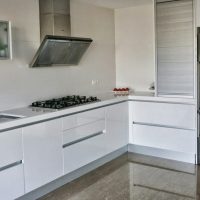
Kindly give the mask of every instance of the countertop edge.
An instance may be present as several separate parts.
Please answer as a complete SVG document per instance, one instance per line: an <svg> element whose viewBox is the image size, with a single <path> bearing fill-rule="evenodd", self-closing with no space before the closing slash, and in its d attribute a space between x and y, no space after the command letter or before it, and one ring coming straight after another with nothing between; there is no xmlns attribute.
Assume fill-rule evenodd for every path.
<svg viewBox="0 0 200 200"><path fill-rule="evenodd" d="M82 112L89 110L96 109L123 102L132 101L146 101L159 102L174 103L187 104L192 105L196 105L196 99L176 98L168 98L162 97L148 96L131 95L127 96L123 96L115 97L105 100L102 100L102 101L84 105L55 111L41 114L33 116L29 116L19 119L8 122L1 123L0 126L0 132L7 131L14 129L21 128L26 126L43 122L70 115ZM9 113L11 113L12 109Z"/></svg>

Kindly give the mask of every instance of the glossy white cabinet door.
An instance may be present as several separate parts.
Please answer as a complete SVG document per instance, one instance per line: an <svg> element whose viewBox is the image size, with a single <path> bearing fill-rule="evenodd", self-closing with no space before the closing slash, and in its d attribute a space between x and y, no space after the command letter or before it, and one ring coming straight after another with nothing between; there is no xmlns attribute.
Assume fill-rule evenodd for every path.
<svg viewBox="0 0 200 200"><path fill-rule="evenodd" d="M96 121L103 120L105 120L105 108L98 108L100 109L96 109L84 112L69 116L63 118L63 130L67 130L73 128L87 124L92 123Z"/></svg>
<svg viewBox="0 0 200 200"><path fill-rule="evenodd" d="M128 122L128 102L123 102L125 103L115 104L117 105L108 106L106 110L106 143L107 153L109 153L118 149L128 144L128 127L129 129Z"/></svg>
<svg viewBox="0 0 200 200"><path fill-rule="evenodd" d="M103 133L101 134L96 136L77 143L70 146L64 148L64 170L65 174L69 173L98 159L105 155L105 142L104 144L105 138L105 133Z"/></svg>
<svg viewBox="0 0 200 200"><path fill-rule="evenodd" d="M106 138L105 115L105 108L101 108L89 111L88 111L70 116L63 118L63 142L64 148L63 146L64 156L64 172L65 174L69 173L102 157L106 154Z"/></svg>
<svg viewBox="0 0 200 200"><path fill-rule="evenodd" d="M25 182L25 191L28 192L37 188L49 182L50 182L63 175L63 167L62 144L62 123L61 119L56 119L58 120L54 120L26 127L23 129L24 151L24 160Z"/></svg>
<svg viewBox="0 0 200 200"><path fill-rule="evenodd" d="M153 102L140 102L134 101L136 102L131 102L132 106L131 110L132 112L132 120L135 122L151 124L156 125L162 125L181 128L190 129L195 129L196 125L196 117L195 119L196 114L196 110L195 105L178 104Z"/></svg>
<svg viewBox="0 0 200 200"><path fill-rule="evenodd" d="M22 129L16 129L14 130L8 131L0 133L0 168L14 163L22 160L23 159L22 146Z"/></svg>
<svg viewBox="0 0 200 200"><path fill-rule="evenodd" d="M0 199L3 200L13 200L23 195L24 195L24 182L23 169L23 165L21 164L7 169L0 172Z"/></svg>
<svg viewBox="0 0 200 200"><path fill-rule="evenodd" d="M179 129L167 128L152 126L138 125L134 124L133 127L133 144L162 149L166 149L168 150L186 153L195 154L196 148L196 132L192 130L185 130Z"/></svg>
<svg viewBox="0 0 200 200"><path fill-rule="evenodd" d="M70 129L63 132L63 145L68 144L75 141L80 140L83 138L86 138L91 136L95 134L97 134L103 132L105 133L105 120L101 120L85 125L77 127L77 128Z"/></svg>
<svg viewBox="0 0 200 200"><path fill-rule="evenodd" d="M0 199L11 200L12 200L23 195L24 193L24 179L23 168L23 164L19 163L22 162L23 158L22 145L22 129L16 129L14 130L8 131L0 133ZM16 164L16 166L9 167L9 165L14 165L12 164ZM9 168L4 168L4 167L8 167Z"/></svg>

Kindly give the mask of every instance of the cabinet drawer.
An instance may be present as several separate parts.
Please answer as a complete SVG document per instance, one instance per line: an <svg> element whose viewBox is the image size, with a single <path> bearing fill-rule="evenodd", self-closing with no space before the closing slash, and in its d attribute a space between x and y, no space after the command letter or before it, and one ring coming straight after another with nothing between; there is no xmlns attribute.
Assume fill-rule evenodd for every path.
<svg viewBox="0 0 200 200"><path fill-rule="evenodd" d="M10 164L14 163L23 159L22 146L22 130L20 129L15 129L17 130L13 130L0 133L0 168Z"/></svg>
<svg viewBox="0 0 200 200"><path fill-rule="evenodd" d="M133 127L133 143L139 145L157 148L170 150L175 151L188 153L195 154L196 148L196 136L195 131L189 130L176 129L170 128L156 127L152 126L138 125L134 124Z"/></svg>
<svg viewBox="0 0 200 200"><path fill-rule="evenodd" d="M70 129L63 132L63 144L64 146L68 146L70 144L84 139L92 136L95 134L97 134L105 131L105 120L100 120L86 125L80 126L76 128Z"/></svg>
<svg viewBox="0 0 200 200"><path fill-rule="evenodd" d="M63 118L63 130L71 129L72 128L86 124L100 120L105 119L105 109L103 108L99 109L97 109L89 111L88 111L81 113L69 116Z"/></svg>
<svg viewBox="0 0 200 200"><path fill-rule="evenodd" d="M23 170L23 166L22 164L2 171L0 171L0 199L5 200L12 200L24 195L24 185Z"/></svg>
<svg viewBox="0 0 200 200"><path fill-rule="evenodd" d="M132 102L132 118L134 122L149 123L151 124L171 126L172 127L176 127L188 129L195 129L195 118L196 112L195 107L194 105L176 104L165 103L143 102Z"/></svg>
<svg viewBox="0 0 200 200"><path fill-rule="evenodd" d="M71 172L99 158L105 155L105 144L104 140L105 134L101 134L86 140L80 142L69 146L65 148L64 149L64 173L66 174Z"/></svg>

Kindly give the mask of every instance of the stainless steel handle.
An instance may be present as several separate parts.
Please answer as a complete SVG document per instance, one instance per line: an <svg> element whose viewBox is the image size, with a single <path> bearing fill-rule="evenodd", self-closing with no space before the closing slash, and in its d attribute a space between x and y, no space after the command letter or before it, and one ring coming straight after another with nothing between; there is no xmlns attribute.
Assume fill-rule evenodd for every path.
<svg viewBox="0 0 200 200"><path fill-rule="evenodd" d="M193 130L195 129L191 129L183 127L178 127L174 126L164 125L152 123L137 122L133 122L133 124L147 126L159 127L166 128L178 129L185 130Z"/></svg>
<svg viewBox="0 0 200 200"><path fill-rule="evenodd" d="M63 147L64 148L68 147L75 144L83 141L97 136L101 135L105 133L105 130L102 131L89 135L90 136L86 136L77 140L64 144Z"/></svg>
<svg viewBox="0 0 200 200"><path fill-rule="evenodd" d="M0 172L5 170L19 165L22 164L22 160L18 161L13 163L0 168Z"/></svg>

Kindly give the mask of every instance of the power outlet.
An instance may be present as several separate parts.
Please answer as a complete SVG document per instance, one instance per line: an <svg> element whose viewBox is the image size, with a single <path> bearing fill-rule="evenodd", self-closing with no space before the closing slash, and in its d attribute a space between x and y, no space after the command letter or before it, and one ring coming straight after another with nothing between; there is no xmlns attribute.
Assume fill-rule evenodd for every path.
<svg viewBox="0 0 200 200"><path fill-rule="evenodd" d="M91 84L93 85L91 86L95 86L99 85L99 80L92 80Z"/></svg>

